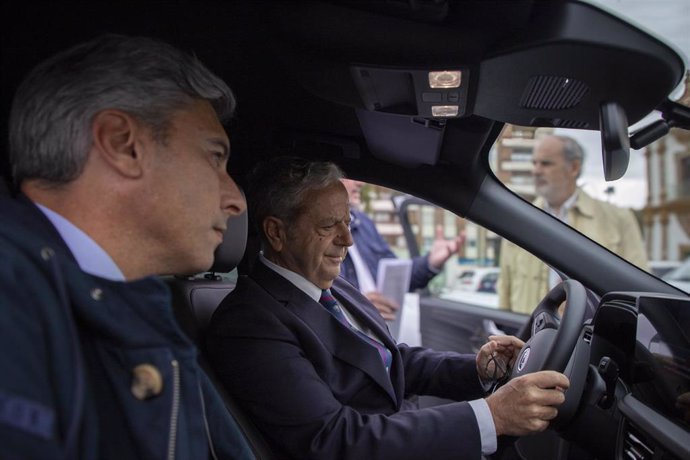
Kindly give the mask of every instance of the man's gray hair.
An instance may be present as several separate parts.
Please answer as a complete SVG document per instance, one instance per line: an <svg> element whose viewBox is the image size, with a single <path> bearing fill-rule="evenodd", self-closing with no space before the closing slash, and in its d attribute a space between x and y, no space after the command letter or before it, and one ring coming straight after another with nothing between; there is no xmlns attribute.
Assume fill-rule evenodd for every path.
<svg viewBox="0 0 690 460"><path fill-rule="evenodd" d="M552 136L556 138L562 142L563 146L563 154L566 161L571 164L575 161L579 161L580 167L578 174L578 178L581 175L584 163L585 155L584 149L582 147L577 141L570 137L567 136L557 135Z"/></svg>
<svg viewBox="0 0 690 460"><path fill-rule="evenodd" d="M44 61L31 71L17 90L11 110L9 126L10 157L15 185L26 179L40 179L55 183L64 183L76 179L83 170L92 141L91 124L95 115L106 109L117 109L127 112L147 125L152 131L155 141L166 143L171 116L176 112L192 104L194 100L208 100L222 122L227 121L234 111L235 99L229 87L194 57L166 43L149 38L105 35L91 41L75 46Z"/></svg>
<svg viewBox="0 0 690 460"><path fill-rule="evenodd" d="M258 164L248 178L247 195L250 216L261 238L265 239L262 229L262 225L265 218L271 216L277 217L289 223L294 221L297 217L309 204L304 202L305 196L311 191L325 189L344 178L344 174L338 166L331 162L313 161L297 157L283 156Z"/></svg>

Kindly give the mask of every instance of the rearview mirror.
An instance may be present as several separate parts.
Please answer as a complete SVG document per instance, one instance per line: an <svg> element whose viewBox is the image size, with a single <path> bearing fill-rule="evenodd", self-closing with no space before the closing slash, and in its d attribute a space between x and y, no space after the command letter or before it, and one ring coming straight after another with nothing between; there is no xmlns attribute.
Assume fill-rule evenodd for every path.
<svg viewBox="0 0 690 460"><path fill-rule="evenodd" d="M613 181L622 177L627 170L629 162L630 143L628 135L628 126L627 117L622 107L614 102L608 102L600 104L600 125L604 176L606 181Z"/></svg>

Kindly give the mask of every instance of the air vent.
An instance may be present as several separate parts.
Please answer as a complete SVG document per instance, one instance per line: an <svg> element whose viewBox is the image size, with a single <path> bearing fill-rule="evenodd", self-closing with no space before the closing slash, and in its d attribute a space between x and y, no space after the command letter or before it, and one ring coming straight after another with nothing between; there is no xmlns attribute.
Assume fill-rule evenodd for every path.
<svg viewBox="0 0 690 460"><path fill-rule="evenodd" d="M569 77L549 76L535 76L530 78L528 82L520 102L521 108L549 110L560 110L572 108L579 104L582 99L589 89L587 85L580 81Z"/></svg>
<svg viewBox="0 0 690 460"><path fill-rule="evenodd" d="M587 122L577 121L573 120L555 119L554 122L554 126L559 127L565 128L580 129L585 129L589 127L589 123Z"/></svg>
<svg viewBox="0 0 690 460"><path fill-rule="evenodd" d="M623 443L623 458L634 460L652 460L654 457L653 445L649 443L645 436L633 425L627 422L625 429Z"/></svg>
<svg viewBox="0 0 690 460"><path fill-rule="evenodd" d="M558 118L540 117L536 117L531 120L531 126L544 127L557 127L577 129L588 129L590 125L588 122L582 121L564 119Z"/></svg>
<svg viewBox="0 0 690 460"><path fill-rule="evenodd" d="M633 309L634 310L636 309L634 301L622 299L612 299L614 300L609 300L603 304L599 307L619 307L623 308L627 310Z"/></svg>

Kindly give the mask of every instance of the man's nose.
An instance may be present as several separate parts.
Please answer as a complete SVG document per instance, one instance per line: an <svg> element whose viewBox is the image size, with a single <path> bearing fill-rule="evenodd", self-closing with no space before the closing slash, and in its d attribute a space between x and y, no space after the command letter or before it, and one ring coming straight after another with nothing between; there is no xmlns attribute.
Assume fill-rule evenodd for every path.
<svg viewBox="0 0 690 460"><path fill-rule="evenodd" d="M221 176L221 210L228 215L228 217L239 215L245 211L247 206L244 195L235 182L227 173L226 173Z"/></svg>
<svg viewBox="0 0 690 460"><path fill-rule="evenodd" d="M353 241L352 236L349 225L343 223L339 223L339 229L338 238L336 244L349 247L353 245Z"/></svg>

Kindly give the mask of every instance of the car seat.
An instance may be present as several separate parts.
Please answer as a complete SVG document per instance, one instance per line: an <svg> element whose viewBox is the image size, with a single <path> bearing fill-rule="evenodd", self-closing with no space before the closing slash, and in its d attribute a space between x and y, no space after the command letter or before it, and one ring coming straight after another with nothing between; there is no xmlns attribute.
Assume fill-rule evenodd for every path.
<svg viewBox="0 0 690 460"><path fill-rule="evenodd" d="M227 294L235 288L236 276L229 275L236 267L244 255L247 239L247 211L239 216L228 219L227 227L222 244L215 251L213 265L208 273L192 276L166 278L166 281L171 289L173 311L180 327L199 347L199 364L209 377L223 399L227 408L243 432L257 459L276 459L267 442L250 419L244 413L231 396L225 391L215 373L209 365L204 353L203 334L213 313Z"/></svg>
<svg viewBox="0 0 690 460"><path fill-rule="evenodd" d="M177 276L167 280L173 296L173 308L179 324L183 330L197 345L201 345L199 341L200 335L206 328L215 310L221 302L235 287L236 276L232 273L242 259L245 250L247 239L247 211L240 215L229 219L222 243L216 250L214 254L214 262L209 272L191 276Z"/></svg>

